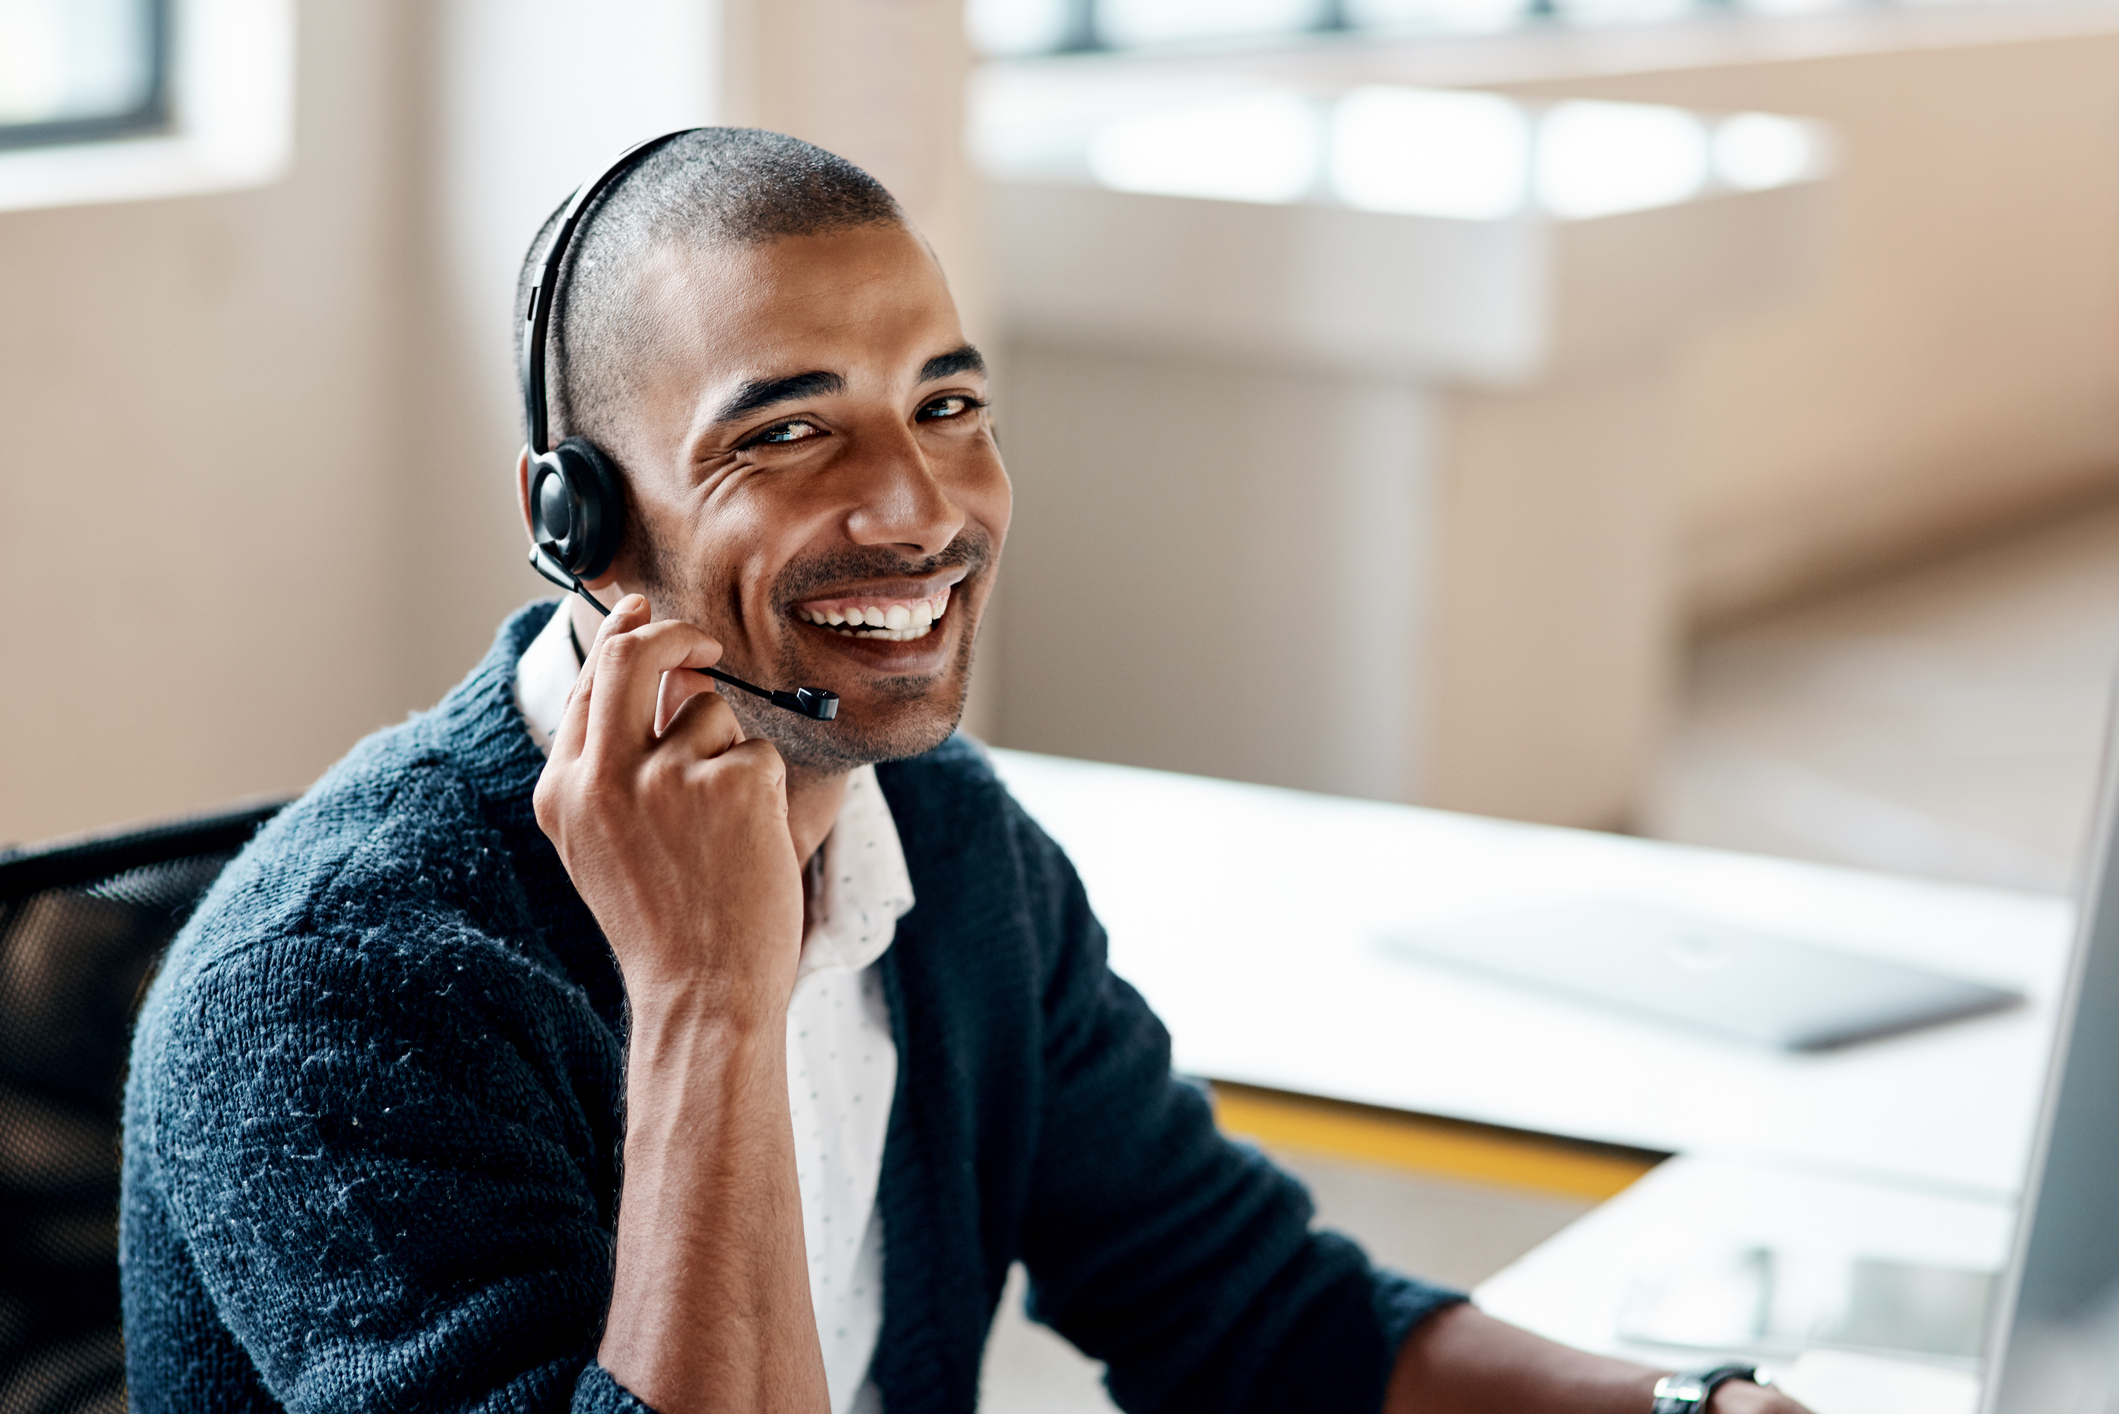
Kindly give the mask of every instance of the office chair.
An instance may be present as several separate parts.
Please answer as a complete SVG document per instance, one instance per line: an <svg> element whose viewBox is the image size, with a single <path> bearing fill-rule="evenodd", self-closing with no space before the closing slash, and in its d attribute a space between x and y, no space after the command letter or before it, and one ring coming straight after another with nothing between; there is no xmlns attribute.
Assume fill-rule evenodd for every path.
<svg viewBox="0 0 2119 1414"><path fill-rule="evenodd" d="M47 846L0 852L0 1215L0 1414L99 1414L126 1409L117 1256L119 1106L131 1024L161 954L223 866L284 801Z"/></svg>

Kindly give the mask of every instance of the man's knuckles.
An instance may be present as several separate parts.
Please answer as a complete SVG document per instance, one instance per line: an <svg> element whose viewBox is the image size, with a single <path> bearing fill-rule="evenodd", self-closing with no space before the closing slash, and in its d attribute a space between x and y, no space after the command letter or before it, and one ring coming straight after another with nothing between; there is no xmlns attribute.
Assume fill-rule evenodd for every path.
<svg viewBox="0 0 2119 1414"><path fill-rule="evenodd" d="M612 631L601 644L598 651L601 667L624 672L637 662L648 646L642 630Z"/></svg>
<svg viewBox="0 0 2119 1414"><path fill-rule="evenodd" d="M761 814L785 816L786 806L784 768L776 756L765 760L761 753L733 750L720 756L692 763L685 772L690 787L720 808L750 816Z"/></svg>
<svg viewBox="0 0 2119 1414"><path fill-rule="evenodd" d="M534 816L542 830L549 836L557 829L562 811L561 790L557 774L548 768L540 777L533 791L532 799Z"/></svg>
<svg viewBox="0 0 2119 1414"><path fill-rule="evenodd" d="M785 762L771 741L761 738L753 738L735 744L712 761L717 771L743 783L743 788L776 798L784 811L786 772Z"/></svg>

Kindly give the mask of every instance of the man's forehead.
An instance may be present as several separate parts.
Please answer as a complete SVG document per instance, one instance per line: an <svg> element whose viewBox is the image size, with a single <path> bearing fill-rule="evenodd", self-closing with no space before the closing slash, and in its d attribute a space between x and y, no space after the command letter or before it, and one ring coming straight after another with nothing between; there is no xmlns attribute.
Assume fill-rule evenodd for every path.
<svg viewBox="0 0 2119 1414"><path fill-rule="evenodd" d="M857 312L944 315L954 319L954 307L944 278L924 244L907 228L896 224L863 226L824 234L785 237L766 242L664 243L643 262L639 287L648 304L663 316L720 328L723 336L737 331L726 326L749 324L759 333L841 322Z"/></svg>
<svg viewBox="0 0 2119 1414"><path fill-rule="evenodd" d="M868 227L826 236L789 237L767 243L688 248L665 245L644 262L637 288L641 312L656 321L664 338L696 356L772 365L800 356L799 347L825 341L850 346L876 341L899 342L931 337L930 330L957 327L955 304L937 266L916 237L901 227Z"/></svg>
<svg viewBox="0 0 2119 1414"><path fill-rule="evenodd" d="M902 226L876 226L822 236L785 238L768 243L661 249L642 271L642 304L657 324L669 359L664 366L699 402L695 417L715 408L723 421L773 401L841 392L851 379L880 372L897 381L984 371L983 359L965 343L952 297L924 244ZM766 385L784 385L773 400L762 397Z"/></svg>

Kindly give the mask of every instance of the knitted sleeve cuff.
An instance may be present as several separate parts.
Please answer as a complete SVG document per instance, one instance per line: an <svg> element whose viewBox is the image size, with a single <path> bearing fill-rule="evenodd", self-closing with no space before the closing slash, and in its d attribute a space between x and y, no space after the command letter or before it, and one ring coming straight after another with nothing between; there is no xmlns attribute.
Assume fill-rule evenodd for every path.
<svg viewBox="0 0 2119 1414"><path fill-rule="evenodd" d="M577 1382L571 1407L574 1414L655 1414L650 1407L627 1390L599 1363L591 1362Z"/></svg>
<svg viewBox="0 0 2119 1414"><path fill-rule="evenodd" d="M1383 1331L1385 1346L1394 1359L1416 1325L1437 1311L1470 1300L1465 1293L1421 1282L1380 1268L1374 1274L1373 1307Z"/></svg>

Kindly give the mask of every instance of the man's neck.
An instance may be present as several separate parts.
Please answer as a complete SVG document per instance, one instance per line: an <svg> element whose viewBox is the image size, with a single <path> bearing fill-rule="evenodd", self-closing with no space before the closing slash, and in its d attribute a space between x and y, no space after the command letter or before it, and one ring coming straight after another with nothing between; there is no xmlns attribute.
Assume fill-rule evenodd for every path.
<svg viewBox="0 0 2119 1414"><path fill-rule="evenodd" d="M790 831L798 859L807 861L829 835L841 811L848 779L847 773L828 774L788 767L787 788Z"/></svg>
<svg viewBox="0 0 2119 1414"><path fill-rule="evenodd" d="M831 774L790 766L786 775L790 831L798 859L809 860L829 834L843 804L847 780L845 771ZM584 647L593 641L602 617L578 596L567 596L566 607L577 640Z"/></svg>

